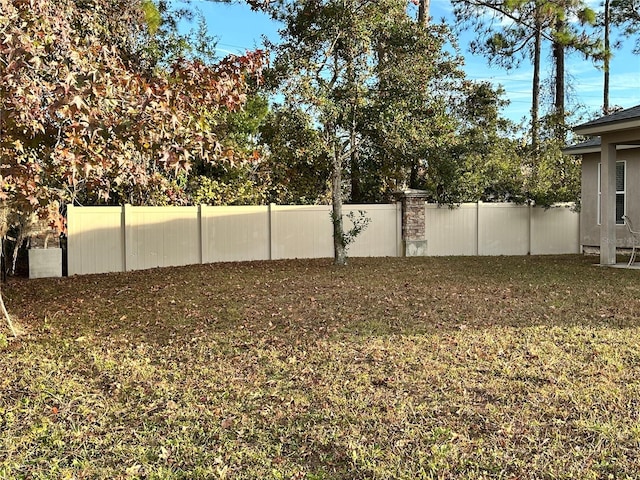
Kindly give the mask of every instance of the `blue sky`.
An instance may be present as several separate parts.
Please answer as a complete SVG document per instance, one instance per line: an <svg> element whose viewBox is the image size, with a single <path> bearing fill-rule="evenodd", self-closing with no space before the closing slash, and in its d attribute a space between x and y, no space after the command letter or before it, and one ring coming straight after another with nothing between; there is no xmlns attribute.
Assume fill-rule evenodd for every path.
<svg viewBox="0 0 640 480"><path fill-rule="evenodd" d="M248 50L260 47L263 35L274 41L278 38L278 25L263 13L253 12L244 4L223 4L201 0L192 0L191 5L202 11L207 21L209 32L218 39L218 47L221 57L228 53L241 53ZM478 80L488 80L497 85L502 85L506 92L505 96L511 103L503 112L505 116L517 122L528 116L530 108L531 96L532 67L524 61L519 69L509 71L496 67L489 67L485 57L469 54L468 45L473 36L469 33L459 36L459 46L465 58L465 71L469 79ZM631 52L635 40L631 39L624 43L622 49L615 51L611 66L610 104L626 108L640 104L640 56L634 56ZM583 60L581 55L573 53L567 59L567 79L571 87L568 105L581 104L587 107L580 112L588 115L598 113L602 103L603 73L590 62ZM450 0L431 0L431 14L435 22L443 18L452 18ZM542 73L544 78L550 73L551 61L548 56L543 59Z"/></svg>

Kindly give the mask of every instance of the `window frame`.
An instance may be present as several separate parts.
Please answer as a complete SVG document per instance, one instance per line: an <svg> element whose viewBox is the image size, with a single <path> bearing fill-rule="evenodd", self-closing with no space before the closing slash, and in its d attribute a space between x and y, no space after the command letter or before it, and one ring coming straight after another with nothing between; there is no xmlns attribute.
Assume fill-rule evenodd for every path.
<svg viewBox="0 0 640 480"><path fill-rule="evenodd" d="M623 168L624 180L623 190L616 190L616 199L620 194L623 199L623 215L626 215L627 211L627 162L626 160L616 160L616 175L618 166L622 165ZM597 225L601 225L601 185L602 178L601 177L601 162L598 162L597 167ZM616 225L624 225L624 220L616 218Z"/></svg>

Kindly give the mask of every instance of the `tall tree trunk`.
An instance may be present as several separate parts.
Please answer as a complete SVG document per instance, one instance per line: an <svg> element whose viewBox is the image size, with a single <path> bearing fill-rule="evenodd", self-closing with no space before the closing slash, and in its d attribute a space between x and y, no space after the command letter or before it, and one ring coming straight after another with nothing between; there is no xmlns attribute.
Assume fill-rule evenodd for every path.
<svg viewBox="0 0 640 480"><path fill-rule="evenodd" d="M531 125L532 149L536 159L539 147L539 115L540 93L540 75L541 55L542 33L542 26L538 12L536 12L535 33L534 43L533 70L532 92Z"/></svg>
<svg viewBox="0 0 640 480"><path fill-rule="evenodd" d="M0 309L2 313L6 320L10 330L15 339L18 335L16 330L13 324L6 308L4 302L1 289L0 290Z"/></svg>
<svg viewBox="0 0 640 480"><path fill-rule="evenodd" d="M5 205L0 205L0 244L2 259L2 282L6 282L6 276L5 263L6 259L5 250L5 238L9 229L8 218L8 207ZM5 318L11 332L14 337L17 337L17 332L14 327L3 300L1 284L0 286L0 310ZM0 129L2 125L1 120L1 114L0 117Z"/></svg>
<svg viewBox="0 0 640 480"><path fill-rule="evenodd" d="M410 173L409 177L408 188L413 189L418 189L422 186L419 183L419 166L417 160L413 160L411 164Z"/></svg>
<svg viewBox="0 0 640 480"><path fill-rule="evenodd" d="M332 143L333 147L332 174L332 214L333 232L334 254L334 265L346 265L347 261L346 252L346 246L342 213L342 164L340 147L334 133Z"/></svg>
<svg viewBox="0 0 640 480"><path fill-rule="evenodd" d="M565 118L565 47L562 41L556 40L553 46L553 54L555 65L555 89L554 112L554 119L557 140L563 141L566 137ZM556 23L556 32L560 33L564 31L566 25L564 20L558 20Z"/></svg>
<svg viewBox="0 0 640 480"><path fill-rule="evenodd" d="M358 142L358 131L357 126L358 105L359 95L357 83L357 77L355 69L355 60L349 57L349 64L347 73L349 82L352 90L349 128L350 137L349 141L350 145L350 168L351 190L351 201L354 203L360 203L362 194L361 184L360 165Z"/></svg>
<svg viewBox="0 0 640 480"><path fill-rule="evenodd" d="M16 271L17 261L20 250L22 245L26 239L26 237L23 232L22 225L18 234L15 245L13 251L11 267L11 275L15 275Z"/></svg>
<svg viewBox="0 0 640 480"><path fill-rule="evenodd" d="M604 76L603 99L603 114L607 116L610 112L609 98L610 88L610 0L605 0L604 9L604 47L605 51L604 62Z"/></svg>
<svg viewBox="0 0 640 480"><path fill-rule="evenodd" d="M1 246L0 253L0 267L2 271L1 273L1 277L0 281L5 284L7 280L7 272L8 274L6 263L5 241L5 237L3 235L0 241Z"/></svg>
<svg viewBox="0 0 640 480"><path fill-rule="evenodd" d="M352 118L350 136L350 149L351 147L350 160L351 188L351 201L354 203L362 203L361 173L360 168L360 162L358 144L356 118L356 108L353 106L352 113Z"/></svg>
<svg viewBox="0 0 640 480"><path fill-rule="evenodd" d="M420 24L426 27L429 23L430 9L430 0L419 0L418 20L419 24Z"/></svg>

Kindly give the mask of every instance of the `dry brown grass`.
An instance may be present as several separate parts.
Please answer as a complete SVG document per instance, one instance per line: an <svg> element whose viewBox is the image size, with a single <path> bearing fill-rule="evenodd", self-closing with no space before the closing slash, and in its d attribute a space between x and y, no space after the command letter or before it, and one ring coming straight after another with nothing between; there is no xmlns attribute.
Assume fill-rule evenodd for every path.
<svg viewBox="0 0 640 480"><path fill-rule="evenodd" d="M353 259L347 268L334 268L328 260L222 264L62 279L13 282L6 291L8 306L28 334L0 349L0 478L148 478L397 479L434 478L575 479L639 478L640 465L640 272L598 268L590 257L556 257L380 259Z"/></svg>

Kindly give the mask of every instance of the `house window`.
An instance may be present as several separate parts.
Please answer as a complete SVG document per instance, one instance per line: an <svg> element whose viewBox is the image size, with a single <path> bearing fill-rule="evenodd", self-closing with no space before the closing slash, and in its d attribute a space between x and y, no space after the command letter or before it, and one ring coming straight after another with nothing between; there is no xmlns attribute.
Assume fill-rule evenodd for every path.
<svg viewBox="0 0 640 480"><path fill-rule="evenodd" d="M618 161L616 164L616 214L615 218L618 225L624 225L623 215L625 215L626 193L626 162L622 161ZM598 162L598 224L601 224L601 164Z"/></svg>

